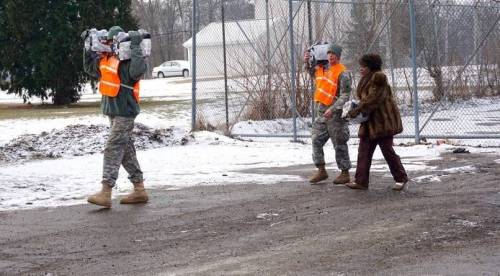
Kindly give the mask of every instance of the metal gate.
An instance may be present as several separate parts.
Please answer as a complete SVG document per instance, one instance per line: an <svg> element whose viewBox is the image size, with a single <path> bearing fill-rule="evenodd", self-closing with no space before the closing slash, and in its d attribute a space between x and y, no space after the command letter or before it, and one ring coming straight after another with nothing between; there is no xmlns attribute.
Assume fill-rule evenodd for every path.
<svg viewBox="0 0 500 276"><path fill-rule="evenodd" d="M335 42L343 47L342 61L352 73L354 85L359 79L357 59L364 53L375 52L383 56L383 69L388 77L401 112L405 131L396 137L414 138L416 142L429 138L484 139L496 139L500 138L500 37L500 4L496 1L440 0L371 0L349 1L319 0L255 0L255 13L253 18L240 19L227 16L225 9L226 1L222 1L215 21L199 25L200 14L208 11L200 9L198 1L193 1L193 34L190 56L193 68L192 90L193 94L192 129L216 130L232 136L255 137L309 137L314 113L312 101L313 82L304 70L302 58L304 50L310 45L319 41ZM351 133L355 136L356 131L353 125Z"/></svg>

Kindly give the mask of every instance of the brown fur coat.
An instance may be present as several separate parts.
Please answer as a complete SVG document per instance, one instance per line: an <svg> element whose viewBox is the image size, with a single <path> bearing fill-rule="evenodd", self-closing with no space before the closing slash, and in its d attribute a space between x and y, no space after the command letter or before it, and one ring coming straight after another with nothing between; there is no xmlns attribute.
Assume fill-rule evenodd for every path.
<svg viewBox="0 0 500 276"><path fill-rule="evenodd" d="M358 136L361 137L367 137L370 139L375 139L383 137L393 136L402 132L403 128L399 110L393 97L391 89L387 81L386 75L381 70L373 73L370 79L360 83L357 92L357 96L360 101L358 107L350 112L348 116L355 117L360 113L369 114L369 119L360 125Z"/></svg>

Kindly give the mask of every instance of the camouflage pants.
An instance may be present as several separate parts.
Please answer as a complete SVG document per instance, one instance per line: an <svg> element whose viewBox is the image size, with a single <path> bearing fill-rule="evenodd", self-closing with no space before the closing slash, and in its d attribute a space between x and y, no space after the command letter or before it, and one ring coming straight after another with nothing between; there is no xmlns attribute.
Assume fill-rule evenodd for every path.
<svg viewBox="0 0 500 276"><path fill-rule="evenodd" d="M334 112L332 119L326 119L323 115L327 108L327 107L319 103L316 108L317 112L317 116L312 128L312 140L313 152L312 156L314 164L317 166L325 164L324 153L323 148L327 141L331 139L335 152L335 156L337 167L341 170L347 170L351 168L351 164L348 149L347 142L349 138L349 133L348 122L347 122L341 118L341 110Z"/></svg>
<svg viewBox="0 0 500 276"><path fill-rule="evenodd" d="M143 182L143 174L140 168L136 155L132 133L134 126L134 122L135 118L122 117L118 116L114 117L110 115L110 133L104 151L103 174L102 183L114 187L118 174L120 166L121 164L129 174L129 180L133 183L138 183Z"/></svg>

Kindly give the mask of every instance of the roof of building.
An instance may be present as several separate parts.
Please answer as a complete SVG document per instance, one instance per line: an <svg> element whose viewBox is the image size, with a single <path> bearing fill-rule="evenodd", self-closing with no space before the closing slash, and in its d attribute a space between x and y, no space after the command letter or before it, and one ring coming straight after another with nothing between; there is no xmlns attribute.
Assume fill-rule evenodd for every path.
<svg viewBox="0 0 500 276"><path fill-rule="evenodd" d="M266 33L266 20L262 19L251 19L253 20L236 21L226 22L225 24L226 44L244 44L256 41ZM198 46L215 46L222 45L222 22L212 22L197 33L196 38L196 42ZM192 48L192 38L183 43L184 48ZM270 25L277 24L277 20L270 19Z"/></svg>

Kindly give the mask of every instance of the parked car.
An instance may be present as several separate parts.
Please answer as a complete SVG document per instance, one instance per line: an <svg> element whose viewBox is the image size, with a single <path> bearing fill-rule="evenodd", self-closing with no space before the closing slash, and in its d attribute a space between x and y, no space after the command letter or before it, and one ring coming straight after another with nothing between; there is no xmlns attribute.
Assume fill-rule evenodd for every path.
<svg viewBox="0 0 500 276"><path fill-rule="evenodd" d="M188 61L184 60L173 60L171 61L167 61L158 66L153 68L152 72L152 76L155 77L162 78L170 76L178 76L189 77L190 73L190 66Z"/></svg>

